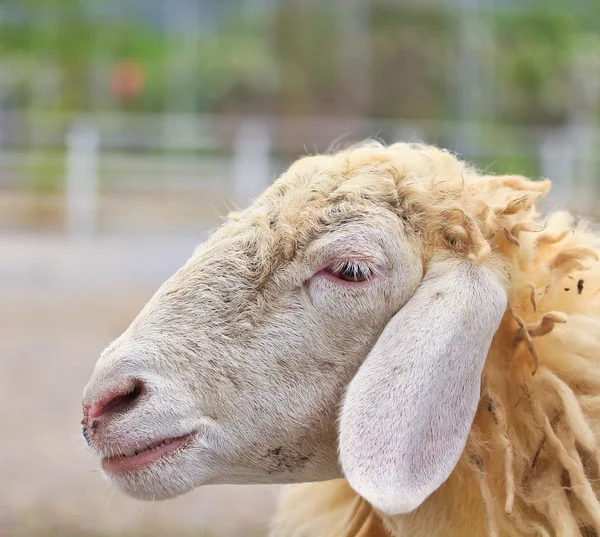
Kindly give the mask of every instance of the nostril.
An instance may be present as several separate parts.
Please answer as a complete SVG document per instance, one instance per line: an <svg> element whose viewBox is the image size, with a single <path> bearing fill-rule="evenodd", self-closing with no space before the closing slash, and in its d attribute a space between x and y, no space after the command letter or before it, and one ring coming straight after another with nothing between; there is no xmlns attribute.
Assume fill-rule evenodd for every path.
<svg viewBox="0 0 600 537"><path fill-rule="evenodd" d="M144 386L142 382L137 380L132 384L128 385L127 388L113 392L106 396L100 399L95 403L91 405L86 413L86 420L88 424L93 421L108 417L110 415L123 410L132 406L142 394L144 390Z"/></svg>

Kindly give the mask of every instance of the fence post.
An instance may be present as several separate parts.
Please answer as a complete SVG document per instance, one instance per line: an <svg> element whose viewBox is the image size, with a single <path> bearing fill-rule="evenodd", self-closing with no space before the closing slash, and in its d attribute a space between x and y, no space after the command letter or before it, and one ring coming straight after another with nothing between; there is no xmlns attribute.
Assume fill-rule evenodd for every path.
<svg viewBox="0 0 600 537"><path fill-rule="evenodd" d="M80 121L75 121L66 135L66 225L68 236L76 238L89 238L93 236L96 230L96 220L98 189L98 167L99 135L96 127L91 123Z"/></svg>
<svg viewBox="0 0 600 537"><path fill-rule="evenodd" d="M596 212L596 205L593 201L597 180L598 171L596 151L598 142L597 135L597 115L600 104L600 60L597 55L600 48L600 40L594 35L583 35L576 44L571 67L571 82L568 124L571 130L570 140L576 149L576 164L577 186L573 193L573 211L589 213Z"/></svg>
<svg viewBox="0 0 600 537"><path fill-rule="evenodd" d="M554 206L548 209L572 209L573 197L573 189L575 177L575 148L572 140L571 129L566 127L561 129L548 131L543 137L539 146L539 156L541 168L541 175L552 180L552 188L546 202Z"/></svg>
<svg viewBox="0 0 600 537"><path fill-rule="evenodd" d="M271 171L270 162L271 140L267 126L264 120L256 119L248 119L243 122L239 128L234 141L233 174L234 201L238 209L244 208L250 201L258 196L271 183Z"/></svg>

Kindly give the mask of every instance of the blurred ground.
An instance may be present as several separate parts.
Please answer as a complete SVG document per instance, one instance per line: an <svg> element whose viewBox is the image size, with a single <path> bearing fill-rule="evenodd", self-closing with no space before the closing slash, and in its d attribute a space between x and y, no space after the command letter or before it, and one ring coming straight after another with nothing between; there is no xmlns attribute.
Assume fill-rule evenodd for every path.
<svg viewBox="0 0 600 537"><path fill-rule="evenodd" d="M10 358L0 360L0 429L4 438L0 460L0 536L47 535L154 535L259 536L265 534L267 522L276 498L277 487L205 487L178 499L153 504L138 502L112 491L98 470L98 461L90 456L80 435L80 399L82 390L102 349L123 331L160 283L186 260L202 237L154 238L109 238L80 242L70 241L62 236L0 236L0 356Z"/></svg>

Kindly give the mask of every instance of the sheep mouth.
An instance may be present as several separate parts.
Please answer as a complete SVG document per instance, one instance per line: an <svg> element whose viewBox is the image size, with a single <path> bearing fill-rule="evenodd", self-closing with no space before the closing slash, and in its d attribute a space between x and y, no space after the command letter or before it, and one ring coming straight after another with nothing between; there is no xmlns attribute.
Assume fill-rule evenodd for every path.
<svg viewBox="0 0 600 537"><path fill-rule="evenodd" d="M130 452L108 457L102 458L102 467L104 471L110 474L117 474L126 471L136 470L150 465L162 458L171 455L188 447L194 441L194 433L190 433L182 436L163 439L136 450L132 449Z"/></svg>

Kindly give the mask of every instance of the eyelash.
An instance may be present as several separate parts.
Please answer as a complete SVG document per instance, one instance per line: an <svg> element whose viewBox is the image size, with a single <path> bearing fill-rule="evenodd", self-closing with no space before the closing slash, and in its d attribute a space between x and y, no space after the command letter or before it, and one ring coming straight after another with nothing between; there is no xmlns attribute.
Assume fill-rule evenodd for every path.
<svg viewBox="0 0 600 537"><path fill-rule="evenodd" d="M372 278L374 271L369 266L354 260L344 260L329 269L330 274L341 280L349 282L356 283L367 281Z"/></svg>

